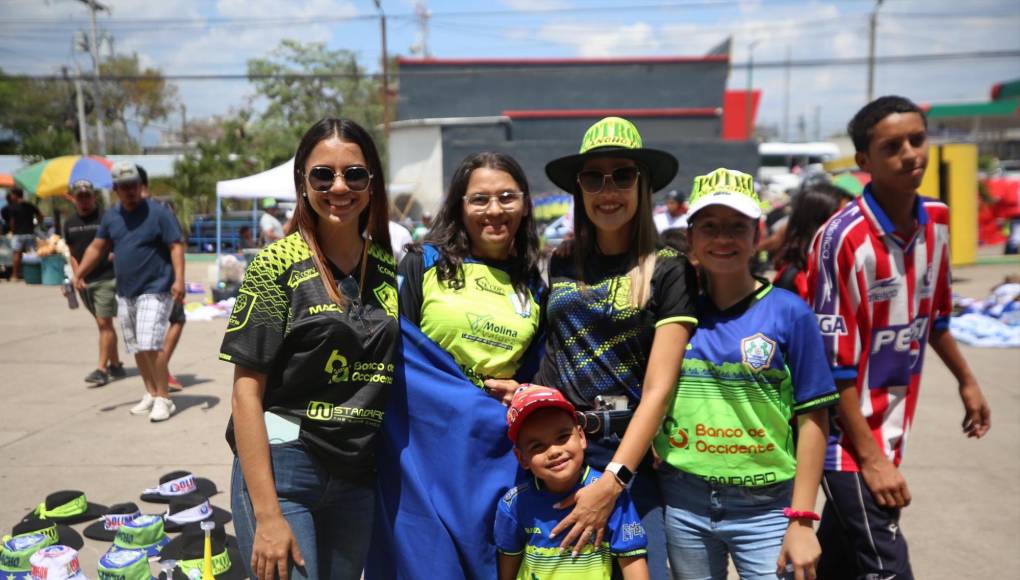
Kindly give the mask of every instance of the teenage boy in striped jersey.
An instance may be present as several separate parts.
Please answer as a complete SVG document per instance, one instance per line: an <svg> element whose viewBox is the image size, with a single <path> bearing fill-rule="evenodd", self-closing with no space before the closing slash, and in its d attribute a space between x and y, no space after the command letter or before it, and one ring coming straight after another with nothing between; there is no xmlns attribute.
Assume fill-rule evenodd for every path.
<svg viewBox="0 0 1020 580"><path fill-rule="evenodd" d="M838 414L832 428L822 485L828 499L818 533L823 552L817 575L821 578L913 578L906 542L899 528L900 509L910 504L911 494L899 466L916 407L926 344L930 344L956 378L964 408L963 433L980 439L990 428L990 409L948 328L951 309L948 208L940 202L917 195L928 159L926 118L918 106L903 97L886 96L869 103L856 114L847 127L855 147L858 166L873 177L861 197L830 218L816 236L809 262L808 288L840 395Z"/></svg>

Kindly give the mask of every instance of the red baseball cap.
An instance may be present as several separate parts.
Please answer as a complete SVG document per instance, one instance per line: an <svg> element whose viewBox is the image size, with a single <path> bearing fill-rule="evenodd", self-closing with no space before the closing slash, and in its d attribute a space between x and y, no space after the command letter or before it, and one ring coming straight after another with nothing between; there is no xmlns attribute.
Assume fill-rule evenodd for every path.
<svg viewBox="0 0 1020 580"><path fill-rule="evenodd" d="M553 388L537 385L523 384L514 394L506 414L508 429L508 437L516 444L519 431L526 418L536 411L545 408L559 408L576 417L574 406L564 398L561 392Z"/></svg>

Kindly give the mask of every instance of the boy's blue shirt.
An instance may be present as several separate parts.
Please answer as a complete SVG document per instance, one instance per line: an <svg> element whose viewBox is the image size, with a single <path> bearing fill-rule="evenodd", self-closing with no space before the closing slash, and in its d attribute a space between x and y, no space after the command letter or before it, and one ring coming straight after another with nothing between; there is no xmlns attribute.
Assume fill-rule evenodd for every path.
<svg viewBox="0 0 1020 580"><path fill-rule="evenodd" d="M590 543L575 559L569 551L560 554L560 538L550 539L549 535L556 524L570 513L571 508L556 509L552 506L581 488L598 480L602 473L586 465L577 485L566 493L558 494L547 491L540 480L536 478L508 491L499 502L494 529L495 542L498 550L505 555L524 555L517 578L574 579L612 578L612 557L640 556L646 554L647 538L639 516L626 489L619 497L607 523L606 540L597 550Z"/></svg>

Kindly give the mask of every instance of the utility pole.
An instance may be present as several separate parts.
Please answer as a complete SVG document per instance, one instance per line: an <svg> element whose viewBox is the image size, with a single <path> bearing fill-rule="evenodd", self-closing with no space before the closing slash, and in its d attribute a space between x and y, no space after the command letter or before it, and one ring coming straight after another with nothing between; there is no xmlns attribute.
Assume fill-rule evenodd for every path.
<svg viewBox="0 0 1020 580"><path fill-rule="evenodd" d="M755 46L761 41L755 40L749 43L748 48L747 90L746 111L747 139L751 142L754 138L753 103L754 98L753 91L753 53Z"/></svg>
<svg viewBox="0 0 1020 580"><path fill-rule="evenodd" d="M96 12L102 10L109 12L109 8L94 0L78 0L89 7L91 19L91 41L90 46L94 67L93 72L95 88L94 103L94 108L96 119L98 152L101 156L106 153L106 141L104 121L104 112L101 99L100 66L96 17Z"/></svg>
<svg viewBox="0 0 1020 580"><path fill-rule="evenodd" d="M869 45L868 60L867 83L867 102L871 102L874 98L874 77L875 61L876 33L878 22L878 11L884 0L875 0L875 5L873 10L870 15L869 24Z"/></svg>
<svg viewBox="0 0 1020 580"><path fill-rule="evenodd" d="M786 57L784 71L784 101L783 124L783 141L789 141L789 123L790 101L790 86L791 64L791 48L787 44L786 51Z"/></svg>
<svg viewBox="0 0 1020 580"><path fill-rule="evenodd" d="M381 0L374 0L374 3L379 13L381 34L382 56L382 94L383 114L384 134L388 140L390 133L389 90L388 60L387 41L387 34L386 17L381 5Z"/></svg>
<svg viewBox="0 0 1020 580"><path fill-rule="evenodd" d="M186 105L182 103L180 107L181 111L181 144L186 147L188 142L187 132L187 128Z"/></svg>
<svg viewBox="0 0 1020 580"><path fill-rule="evenodd" d="M429 33L428 22L431 15L424 1L419 1L415 3L415 11L419 32L419 46L423 58L429 58L431 54L428 47L428 39Z"/></svg>

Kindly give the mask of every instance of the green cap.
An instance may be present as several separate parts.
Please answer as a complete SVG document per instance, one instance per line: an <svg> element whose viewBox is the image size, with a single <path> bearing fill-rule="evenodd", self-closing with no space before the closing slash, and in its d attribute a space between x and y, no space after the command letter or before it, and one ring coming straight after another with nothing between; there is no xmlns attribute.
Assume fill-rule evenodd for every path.
<svg viewBox="0 0 1020 580"><path fill-rule="evenodd" d="M110 550L101 557L98 564L98 576L100 580L150 580L152 577L146 553L142 550L122 550L114 551Z"/></svg>
<svg viewBox="0 0 1020 580"><path fill-rule="evenodd" d="M268 209L276 207L277 203L276 199L272 198L265 198L261 203L262 209Z"/></svg>
<svg viewBox="0 0 1020 580"><path fill-rule="evenodd" d="M22 535L7 539L0 547L0 575L18 575L26 578L31 571L31 557L38 551L55 543L55 539L43 533L36 533Z"/></svg>
<svg viewBox="0 0 1020 580"><path fill-rule="evenodd" d="M155 515L142 515L118 528L111 551L142 549L150 558L158 555L160 551L170 540L164 529L164 522L161 516Z"/></svg>
<svg viewBox="0 0 1020 580"><path fill-rule="evenodd" d="M688 215L690 219L699 211L711 205L722 205L730 208L752 219L759 219L762 214L761 202L754 188L754 180L751 175L739 171L723 168L719 168L708 174L695 177L690 197Z"/></svg>

